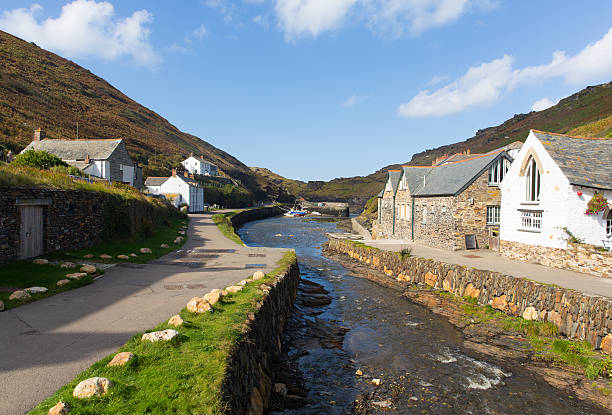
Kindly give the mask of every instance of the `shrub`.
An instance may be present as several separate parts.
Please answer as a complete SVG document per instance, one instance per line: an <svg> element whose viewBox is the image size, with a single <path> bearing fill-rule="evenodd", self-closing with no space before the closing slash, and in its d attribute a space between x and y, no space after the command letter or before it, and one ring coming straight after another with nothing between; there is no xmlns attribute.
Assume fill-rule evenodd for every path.
<svg viewBox="0 0 612 415"><path fill-rule="evenodd" d="M16 156L11 165L32 167L42 169L49 169L55 166L62 166L66 167L68 166L64 161L57 157L44 151L29 150L25 152Z"/></svg>

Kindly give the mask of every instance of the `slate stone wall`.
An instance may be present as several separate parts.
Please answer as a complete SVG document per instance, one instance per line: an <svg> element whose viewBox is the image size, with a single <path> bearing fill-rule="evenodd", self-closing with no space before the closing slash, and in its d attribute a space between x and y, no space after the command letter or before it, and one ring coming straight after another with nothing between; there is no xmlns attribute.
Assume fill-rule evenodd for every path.
<svg viewBox="0 0 612 415"><path fill-rule="evenodd" d="M20 209L17 205L18 201L25 202L35 200L43 200L43 239L46 252L61 250L71 250L89 247L101 242L104 226L103 203L103 196L98 193L72 190L31 189L21 188L0 188L0 263L6 262L17 259L20 254L20 234L21 224Z"/></svg>
<svg viewBox="0 0 612 415"><path fill-rule="evenodd" d="M612 300L608 298L583 294L573 290L540 284L527 279L517 278L491 271L480 270L418 257L401 258L397 253L359 246L349 241L331 239L327 247L332 251L347 255L385 273L390 277L404 282L425 284L461 296L469 296L477 299L479 304L489 305L508 314L534 320L551 322L559 328L560 333L571 339L586 340L598 349L604 336L612 333Z"/></svg>
<svg viewBox="0 0 612 415"><path fill-rule="evenodd" d="M272 283L269 293L257 304L257 311L248 317L244 325L240 342L234 346L228 359L228 366L222 384L222 393L223 401L227 406L227 413L237 415L261 415L267 407L272 392L271 371L271 365L273 361L281 352L281 335L284 329L286 321L292 313L300 278L299 269L296 261L283 273L278 275Z"/></svg>
<svg viewBox="0 0 612 415"><path fill-rule="evenodd" d="M258 220L264 219L275 216L281 215L283 212L280 208L273 206L271 207L264 207L247 210L241 212L231 217L230 219L234 227L238 227L248 222Z"/></svg>

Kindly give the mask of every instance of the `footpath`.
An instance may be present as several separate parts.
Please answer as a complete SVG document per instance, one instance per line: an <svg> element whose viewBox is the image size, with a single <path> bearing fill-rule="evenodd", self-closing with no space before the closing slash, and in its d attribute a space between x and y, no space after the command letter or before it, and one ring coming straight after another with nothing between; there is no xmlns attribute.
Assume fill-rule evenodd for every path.
<svg viewBox="0 0 612 415"><path fill-rule="evenodd" d="M398 252L405 248L410 248L413 256L433 259L442 262L470 267L481 270L488 270L519 278L525 278L545 284L551 284L570 289L590 295L595 295L612 298L612 278L604 278L587 274L509 259L493 251L487 250L448 251L416 244L407 240L366 240L360 241L370 246L385 250Z"/></svg>
<svg viewBox="0 0 612 415"><path fill-rule="evenodd" d="M285 249L242 247L227 239L212 221L212 214L191 215L187 241L182 248L148 264L132 264L118 265L106 270L105 275L92 284L0 313L0 415L24 414L96 361L112 353L137 333L152 328L180 311L193 296L200 296L214 288L223 288L249 276L257 270L269 272L275 269Z"/></svg>

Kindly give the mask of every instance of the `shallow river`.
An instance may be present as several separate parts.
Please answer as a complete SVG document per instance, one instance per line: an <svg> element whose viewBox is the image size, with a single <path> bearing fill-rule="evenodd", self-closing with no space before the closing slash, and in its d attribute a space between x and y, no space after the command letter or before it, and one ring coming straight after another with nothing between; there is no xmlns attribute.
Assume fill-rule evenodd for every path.
<svg viewBox="0 0 612 415"><path fill-rule="evenodd" d="M401 296L399 292L354 276L340 264L321 255L321 245L328 240L323 233L336 231L335 223L315 221L307 218L279 217L245 224L238 232L248 246L286 247L296 249L302 278L321 285L329 294L315 295L314 299L331 298L331 303L312 301L308 294L314 285L301 284L295 312L287 325L285 344L288 357L302 373L307 394L305 406L273 413L298 414L339 414L380 412L440 414L595 414L604 413L553 388L524 369L517 362L491 363L465 350L462 346L462 333L441 317ZM379 387L372 383L374 379L381 379ZM364 373L356 377L357 368ZM355 404L355 400L361 400L362 404Z"/></svg>

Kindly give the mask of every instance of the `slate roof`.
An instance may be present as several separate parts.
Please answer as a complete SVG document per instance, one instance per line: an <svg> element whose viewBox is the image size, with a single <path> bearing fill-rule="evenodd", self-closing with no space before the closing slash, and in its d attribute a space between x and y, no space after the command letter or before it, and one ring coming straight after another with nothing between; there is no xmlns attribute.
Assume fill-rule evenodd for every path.
<svg viewBox="0 0 612 415"><path fill-rule="evenodd" d="M67 164L76 167L82 171L91 166L94 163L88 163L84 161L68 161Z"/></svg>
<svg viewBox="0 0 612 415"><path fill-rule="evenodd" d="M612 138L584 138L531 130L568 179L571 184L600 189L612 189Z"/></svg>
<svg viewBox="0 0 612 415"><path fill-rule="evenodd" d="M159 186L169 179L169 177L148 177L145 181L145 186Z"/></svg>
<svg viewBox="0 0 612 415"><path fill-rule="evenodd" d="M498 150L481 155L474 155L470 159L453 162L433 167L424 167L404 166L403 169L408 181L408 185L411 195L416 196L454 196L460 193L478 178L482 173L486 171L492 162L501 157L505 157L512 161L512 159L504 150Z"/></svg>
<svg viewBox="0 0 612 415"><path fill-rule="evenodd" d="M31 142L22 152L32 149L45 151L58 157L63 160L84 160L88 154L91 160L105 160L109 158L113 152L122 141L121 139L77 140L45 139L44 140Z"/></svg>
<svg viewBox="0 0 612 415"><path fill-rule="evenodd" d="M392 193L395 195L397 191L399 185L401 174L401 170L389 170L388 173L391 180L392 189Z"/></svg>
<svg viewBox="0 0 612 415"><path fill-rule="evenodd" d="M482 154L470 154L458 153L450 156L443 160L439 161L435 166L440 165L452 162L460 161L470 159L480 155Z"/></svg>

